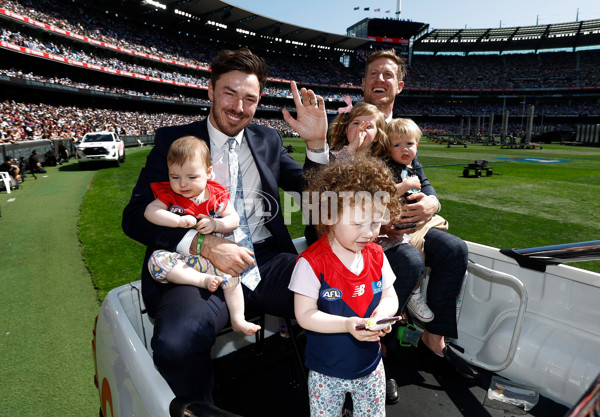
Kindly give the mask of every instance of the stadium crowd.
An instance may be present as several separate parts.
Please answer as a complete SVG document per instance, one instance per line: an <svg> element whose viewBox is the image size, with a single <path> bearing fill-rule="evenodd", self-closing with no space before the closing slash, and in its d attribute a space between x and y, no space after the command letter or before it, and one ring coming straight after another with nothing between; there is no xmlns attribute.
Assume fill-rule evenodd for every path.
<svg viewBox="0 0 600 417"><path fill-rule="evenodd" d="M600 65L600 58L596 51L574 53L562 52L553 52L534 54L476 55L467 57L459 56L437 56L415 55L410 70L407 85L414 88L437 88L446 89L450 88L483 89L497 88L510 89L525 89L583 87L600 85L600 73L594 69Z"/></svg>
<svg viewBox="0 0 600 417"><path fill-rule="evenodd" d="M152 135L159 126L189 123L197 119L197 115L169 113L165 112L155 113L78 107L74 106L59 106L11 101L0 102L0 143L14 143L25 140L79 138L88 132L98 130L114 131L121 135L131 136L140 135ZM430 120L421 123L423 130L426 134L461 134L460 126L453 122L438 122ZM283 135L292 135L292 129L284 120L277 118L264 118L254 118L259 123L276 129ZM523 129L523 120L517 116L509 125L509 131L519 135ZM481 117L479 133L489 134L489 117ZM558 129L574 129L574 124L560 124L553 126ZM476 119L472 117L470 127L470 134L476 134ZM500 120L495 118L494 132L500 134ZM463 120L462 133L466 134L469 126L467 120ZM273 110L280 110L275 105Z"/></svg>
<svg viewBox="0 0 600 417"><path fill-rule="evenodd" d="M152 135L157 128L161 126L190 123L197 119L197 115L191 115L167 113L153 113L115 110L95 108L84 108L73 106L58 106L10 101L2 101L0 105L0 143L15 143L23 140L81 138L86 132L101 130L115 131L120 135L132 136L141 135ZM291 132L291 128L285 121L278 119L264 119L258 118L256 122L276 129L282 133Z"/></svg>
<svg viewBox="0 0 600 417"><path fill-rule="evenodd" d="M468 56L440 56L414 55L405 84L405 88L450 89L531 88L579 87L596 86L600 85L600 75L596 69L600 64L600 56L592 50L574 53L562 52L531 54L478 55ZM66 10L54 2L39 3L28 0L0 0L0 6L51 25L134 51L207 69L208 64L218 49L215 44L191 39L189 34L172 39L167 31L139 26L133 32L131 23L109 16L99 15L74 7ZM360 86L361 73L344 67L340 62L323 59L318 66L305 66L305 57L276 54L275 52L263 54L271 69L271 78L293 80L308 84L323 84L339 86ZM24 46L41 48L45 46L46 52L68 54L71 58L166 79L205 85L207 81L206 74L191 74L181 73L183 66L169 71L135 64L114 58L109 59L75 50L67 45L49 42L45 45L30 39L18 39L20 34L13 34Z"/></svg>
<svg viewBox="0 0 600 417"><path fill-rule="evenodd" d="M151 82L144 88L126 84L121 80L113 85L92 83L93 75L84 80L73 77L44 75L13 67L10 62L4 62L0 73L9 77L135 97L142 99L167 100L204 105L209 104L205 91L209 75L207 65L219 48L215 43L202 42L186 34L173 39L167 30L137 25L116 16L98 14L76 5L69 8L61 7L61 2L42 2L30 0L0 0L0 7L54 26L134 51L176 61L179 65L161 62L157 59L141 59L130 54L102 48L92 48L77 41L55 36L46 31L28 29L5 18L0 19L0 39L6 42L92 64L200 86L201 94L196 87L188 93L184 87L170 93L157 90ZM414 55L404 89L488 89L492 88L533 89L600 86L600 56L592 52L467 56L436 56ZM24 103L19 100L5 100L1 105L0 136L2 141L15 141L33 138L56 138L79 137L89 130L100 129L116 130L122 135L153 134L157 126L182 123L194 117L182 114L137 112ZM447 100L442 94L439 99L398 100L394 113L398 116L417 117L425 132L459 133L456 117L487 117L492 113L496 114L496 123L500 122L502 112L506 109L513 118L511 128L518 129L522 125L526 104L505 103L493 98L474 100ZM340 62L324 59L315 66L305 66L305 58L272 52L265 54L273 79L292 79L303 85L328 84L336 87L314 87L315 92L324 97L331 113L341 106L344 97L349 96L355 102L363 99L360 89L350 87L360 85L361 73L345 68ZM290 130L278 110L293 107L288 84L271 80L264 93L275 100L261 102L260 110L273 110L272 117L260 120L284 133ZM583 116L600 114L600 104L594 99L573 101L544 101L536 104L536 114L547 116ZM456 116L453 121L441 116ZM201 69L185 68L190 65Z"/></svg>

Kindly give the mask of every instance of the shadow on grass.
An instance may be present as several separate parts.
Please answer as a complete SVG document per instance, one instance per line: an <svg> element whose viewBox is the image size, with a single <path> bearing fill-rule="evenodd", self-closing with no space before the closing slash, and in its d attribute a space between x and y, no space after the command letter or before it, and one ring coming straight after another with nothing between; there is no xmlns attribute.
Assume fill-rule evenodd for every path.
<svg viewBox="0 0 600 417"><path fill-rule="evenodd" d="M81 165L76 162L74 162L59 166L58 170L63 172L84 171L98 171L105 168L118 168L113 161L97 161L93 163L85 163Z"/></svg>

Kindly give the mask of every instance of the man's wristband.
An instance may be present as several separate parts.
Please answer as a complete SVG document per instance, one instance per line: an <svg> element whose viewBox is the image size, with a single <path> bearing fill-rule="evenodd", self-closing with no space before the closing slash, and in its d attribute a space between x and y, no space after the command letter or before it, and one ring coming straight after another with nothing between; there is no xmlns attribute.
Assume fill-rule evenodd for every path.
<svg viewBox="0 0 600 417"><path fill-rule="evenodd" d="M197 255L200 256L201 254L201 249L205 235L198 233L196 249Z"/></svg>

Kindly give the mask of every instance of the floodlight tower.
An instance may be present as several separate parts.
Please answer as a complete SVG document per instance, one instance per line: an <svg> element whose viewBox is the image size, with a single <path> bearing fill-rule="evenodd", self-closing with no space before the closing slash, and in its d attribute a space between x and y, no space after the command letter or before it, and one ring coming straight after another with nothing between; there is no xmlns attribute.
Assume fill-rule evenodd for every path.
<svg viewBox="0 0 600 417"><path fill-rule="evenodd" d="M397 20L401 20L401 6L402 0L397 0L397 7L396 14Z"/></svg>
<svg viewBox="0 0 600 417"><path fill-rule="evenodd" d="M525 142L526 144L530 144L533 130L533 123L535 115L535 106L533 105L529 105L527 110L527 122L525 136Z"/></svg>

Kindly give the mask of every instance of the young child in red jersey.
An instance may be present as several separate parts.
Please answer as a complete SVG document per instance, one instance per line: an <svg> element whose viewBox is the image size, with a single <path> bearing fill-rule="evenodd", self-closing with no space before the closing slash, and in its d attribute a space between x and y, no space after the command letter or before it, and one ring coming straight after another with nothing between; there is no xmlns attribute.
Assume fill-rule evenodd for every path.
<svg viewBox="0 0 600 417"><path fill-rule="evenodd" d="M398 309L398 301L393 285L395 277L381 247L372 241L378 236L381 224L399 215L389 210L401 205L391 203L397 198L390 172L379 160L364 156L356 156L337 161L323 168L309 178L308 195L318 199L319 210L311 218L320 220L316 228L323 235L299 256L289 287L295 294L295 314L299 324L307 331L306 364L309 369L309 395L311 416L341 416L346 392L352 395L355 415L385 416L385 398L386 380L382 360L380 337L391 331L391 324L379 330L361 330L369 318L394 316Z"/></svg>
<svg viewBox="0 0 600 417"><path fill-rule="evenodd" d="M147 206L144 215L151 222L161 226L172 227L195 228L204 235L214 233L228 234L239 226L239 217L233 205L229 204L229 194L226 188L211 180L212 168L209 149L204 141L192 136L186 136L174 141L168 151L167 162L169 173L169 181L150 184L156 199ZM155 250L149 260L148 267L153 278L159 282L196 286L212 292L216 291L219 285L223 288L233 330L249 335L256 333L261 327L245 320L243 292L239 282L239 277L232 277L222 272L201 256L185 256L178 253L164 250Z"/></svg>

